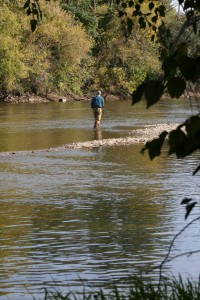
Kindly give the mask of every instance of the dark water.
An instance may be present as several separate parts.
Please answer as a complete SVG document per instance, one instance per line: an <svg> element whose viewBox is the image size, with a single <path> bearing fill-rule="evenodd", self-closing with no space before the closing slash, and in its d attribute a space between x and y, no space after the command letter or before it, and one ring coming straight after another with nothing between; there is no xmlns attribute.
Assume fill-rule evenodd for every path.
<svg viewBox="0 0 200 300"><path fill-rule="evenodd" d="M184 208L180 206L180 201L187 196L197 201L199 197L199 175L191 176L192 172L198 163L198 154L184 160L167 157L165 148L163 155L152 162L147 157L140 154L142 145L121 146L88 150L64 150L36 153L16 151L57 147L71 142L92 140L98 138L92 128L93 118L88 102L72 102L68 103L52 103L33 105L0 105L0 151L16 154L0 155L0 179L1 183L0 198L0 299L32 299L32 295L42 298L44 294L43 288L59 287L63 291L82 291L84 282L88 289L109 288L114 284L127 287L131 282L130 276L145 271L161 262L166 254L172 237L187 223L184 219ZM108 138L126 136L133 130L149 124L177 123L183 121L191 112L189 102L165 101L146 112L143 105L132 107L128 101L106 102L106 109L102 121L101 138ZM184 277L191 276L197 278L199 271L199 254L188 258L182 257L173 261L165 266L163 273L169 276L181 272ZM197 222L177 240L172 251L173 256L191 250L199 249L200 224ZM158 279L158 271L154 269L149 276L154 280ZM198 207L187 220L190 221L199 211Z"/></svg>

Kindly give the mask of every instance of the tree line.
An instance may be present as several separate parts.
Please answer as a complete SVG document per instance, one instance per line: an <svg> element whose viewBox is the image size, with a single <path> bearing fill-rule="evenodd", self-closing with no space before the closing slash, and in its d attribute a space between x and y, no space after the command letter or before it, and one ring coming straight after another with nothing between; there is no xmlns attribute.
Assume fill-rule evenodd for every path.
<svg viewBox="0 0 200 300"><path fill-rule="evenodd" d="M151 39L152 29L144 30L144 22L136 20L129 22L127 27L126 19L123 15L121 7L125 9L125 5L115 0L57 0L51 1L39 0L39 10L33 1L18 0L12 1L0 0L0 78L0 89L2 94L21 94L28 92L44 95L48 92L53 91L60 93L71 92L77 95L87 94L101 87L106 94L115 94L123 96L129 95L147 78L154 79L159 77L161 67L159 56L160 41ZM177 22L181 23L181 17L177 20L177 10L173 7L172 1L167 0L165 4L167 8L167 19L174 32L177 31ZM140 1L143 10L147 11L148 7L146 1ZM132 1L127 1L126 10L132 10ZM36 13L36 18L30 18Z"/></svg>

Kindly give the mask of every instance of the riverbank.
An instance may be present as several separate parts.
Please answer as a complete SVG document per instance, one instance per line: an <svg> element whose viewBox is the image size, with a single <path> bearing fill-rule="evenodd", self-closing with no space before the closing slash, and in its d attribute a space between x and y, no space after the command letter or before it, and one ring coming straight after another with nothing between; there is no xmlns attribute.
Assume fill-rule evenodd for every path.
<svg viewBox="0 0 200 300"><path fill-rule="evenodd" d="M11 103L15 104L22 103L39 103L58 102L63 102L75 100L76 101L86 100L87 98L83 96L84 97L79 97L70 93L63 95L57 93L51 92L53 93L48 93L45 95L38 95L31 93L25 93L17 95L10 94L6 95L1 95L0 100L3 103Z"/></svg>
<svg viewBox="0 0 200 300"><path fill-rule="evenodd" d="M4 94L0 92L0 103L10 103L14 104L25 103L39 103L58 102L79 101L90 100L93 95L94 95L95 91L93 93L89 93L82 95L76 95L71 92L65 92L64 94L60 94L55 92L46 93L45 95L39 95L32 93L27 92L22 94ZM127 100L127 99L131 100L131 94L129 95L108 94L103 93L104 99L111 100ZM196 99L200 99L200 93L188 91L188 92L183 95L182 98L188 98L192 97ZM164 94L160 99L164 99L169 98L169 95Z"/></svg>
<svg viewBox="0 0 200 300"><path fill-rule="evenodd" d="M66 93L64 94L60 94L53 92L49 93L45 94L47 95L38 95L31 93L25 93L17 95L11 94L6 95L0 94L0 102L3 103L10 103L14 104L25 103L39 103L58 102L77 101L81 101L91 99L92 95L92 94L83 95L81 96L76 95L71 92ZM115 95L110 95L112 94L108 95L104 95L104 98L108 98L110 100L115 100L124 99L126 98ZM127 96L126 99L128 98Z"/></svg>

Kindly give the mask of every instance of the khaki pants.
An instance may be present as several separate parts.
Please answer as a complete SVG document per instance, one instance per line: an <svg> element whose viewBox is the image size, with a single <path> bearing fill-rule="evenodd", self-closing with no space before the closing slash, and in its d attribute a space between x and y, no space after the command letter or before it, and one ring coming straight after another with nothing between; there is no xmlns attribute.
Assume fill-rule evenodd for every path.
<svg viewBox="0 0 200 300"><path fill-rule="evenodd" d="M102 115L102 108L93 108L93 112L95 121L94 126L96 128L100 127L100 123Z"/></svg>

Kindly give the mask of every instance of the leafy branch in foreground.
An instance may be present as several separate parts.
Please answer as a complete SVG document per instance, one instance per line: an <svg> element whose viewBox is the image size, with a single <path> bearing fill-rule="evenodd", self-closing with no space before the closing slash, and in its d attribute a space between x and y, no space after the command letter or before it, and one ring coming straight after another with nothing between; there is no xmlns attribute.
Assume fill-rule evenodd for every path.
<svg viewBox="0 0 200 300"><path fill-rule="evenodd" d="M195 85L200 80L200 59L198 41L199 41L200 25L200 2L193 0L179 0L178 2L182 7L185 14L181 14L182 25L175 37L172 31L171 33L171 28L167 25L164 18L165 14L158 15L154 32L157 35L156 42L160 44L160 60L162 64L162 72L157 80L148 80L148 78L132 93L132 105L138 102L143 98L145 98L147 103L147 108L159 101L163 94L167 94L172 98L179 98L186 93L189 89L193 89ZM195 47L193 47L192 40L196 39L197 42ZM150 8L148 14L152 17L152 11Z"/></svg>
<svg viewBox="0 0 200 300"><path fill-rule="evenodd" d="M199 220L200 220L200 216L199 216L195 218L182 228L173 238L171 242L167 253L165 257L161 263L157 266L156 266L152 269L147 272L148 273L155 269L159 269L159 284L161 283L162 277L162 272L164 265L172 261L177 258L184 256L190 256L194 254L200 253L200 249L198 250L185 252L174 256L170 258L169 256L170 256L172 249L177 238L189 227L194 223ZM193 202L193 207L196 203L197 202ZM187 218L187 217L189 214L185 217Z"/></svg>
<svg viewBox="0 0 200 300"><path fill-rule="evenodd" d="M31 16L30 24L31 26L31 30L33 33L36 29L39 23L42 19L42 9L41 11L39 0L26 0L24 4L24 9L27 15L27 16ZM51 1L49 0L44 0L47 1Z"/></svg>
<svg viewBox="0 0 200 300"><path fill-rule="evenodd" d="M160 155L162 147L166 138L168 138L168 144L169 148L168 155L175 154L179 158L184 158L189 155L198 150L200 150L200 114L189 117L185 122L181 124L175 129L169 132L165 131L161 133L159 137L147 142L144 147L141 151L142 155L147 150L151 160ZM199 165L192 174L196 174L199 171L200 167Z"/></svg>
<svg viewBox="0 0 200 300"><path fill-rule="evenodd" d="M160 134L158 138L152 140L147 142L141 151L143 155L147 149L150 159L153 160L157 156L161 155L161 150L163 146L165 139L168 138L168 148L169 146L168 155L175 154L179 158L184 158L189 155L198 150L200 150L200 115L198 114L187 119L184 123L180 124L177 128L169 132L165 131ZM197 202L192 202L192 198L186 198L182 200L181 205L185 205L186 212L185 215L186 220L190 214L195 206ZM200 166L199 164L193 172L193 176L200 170Z"/></svg>

